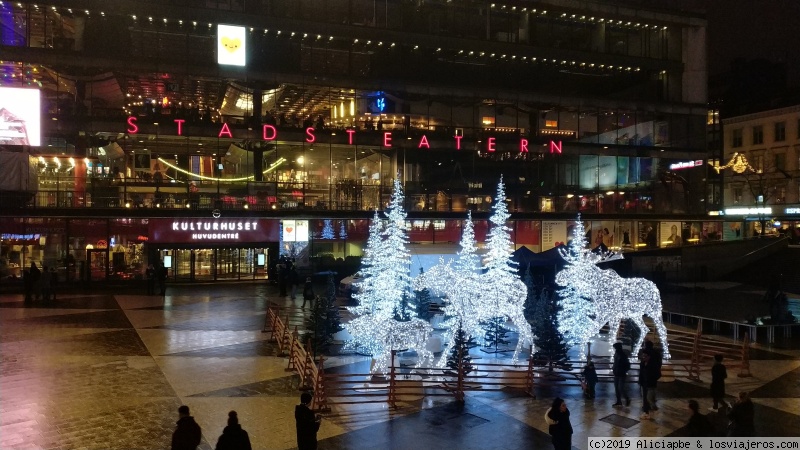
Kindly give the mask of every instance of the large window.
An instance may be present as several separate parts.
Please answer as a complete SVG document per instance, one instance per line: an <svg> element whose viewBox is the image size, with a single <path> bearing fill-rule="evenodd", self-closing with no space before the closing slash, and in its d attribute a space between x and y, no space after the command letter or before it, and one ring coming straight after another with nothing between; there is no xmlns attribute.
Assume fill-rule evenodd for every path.
<svg viewBox="0 0 800 450"><path fill-rule="evenodd" d="M759 125L753 127L753 131L752 144L754 145L758 145L763 144L763 126Z"/></svg>
<svg viewBox="0 0 800 450"><path fill-rule="evenodd" d="M786 137L786 122L776 122L774 129L774 142L780 142L785 141Z"/></svg>
<svg viewBox="0 0 800 450"><path fill-rule="evenodd" d="M743 143L743 131L740 127L739 129L734 129L732 132L732 146L733 148L737 148L742 147Z"/></svg>

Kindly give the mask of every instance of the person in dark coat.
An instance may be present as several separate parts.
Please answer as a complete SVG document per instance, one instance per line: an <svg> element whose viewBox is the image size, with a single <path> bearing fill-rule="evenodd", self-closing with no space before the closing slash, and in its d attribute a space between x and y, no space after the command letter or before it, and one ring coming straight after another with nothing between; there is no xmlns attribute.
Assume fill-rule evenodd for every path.
<svg viewBox="0 0 800 450"><path fill-rule="evenodd" d="M569 419L570 413L563 399L557 397L553 402L551 407L546 414L547 422L549 426L549 433L552 437L552 441L555 450L567 450L571 449L571 437L574 432Z"/></svg>
<svg viewBox="0 0 800 450"><path fill-rule="evenodd" d="M728 427L728 437L751 437L755 435L754 418L754 406L747 392L741 391L734 405L728 413L728 417L730 421Z"/></svg>
<svg viewBox="0 0 800 450"><path fill-rule="evenodd" d="M248 433L244 430L242 428L238 421L238 416L236 411L230 411L228 414L228 425L224 428L223 433L218 439L215 450L251 450L252 448Z"/></svg>
<svg viewBox="0 0 800 450"><path fill-rule="evenodd" d="M288 283L291 291L291 299L294 300L296 299L297 287L300 282L300 278L296 266L292 263L289 269L288 279Z"/></svg>
<svg viewBox="0 0 800 450"><path fill-rule="evenodd" d="M613 357L612 372L614 376L614 385L616 397L616 403L612 406L622 406L621 400L624 396L626 402L626 406L630 406L630 399L626 390L626 384L627 374L630 369L630 362L627 354L622 348L622 342L617 342L612 346L615 350Z"/></svg>
<svg viewBox="0 0 800 450"><path fill-rule="evenodd" d="M713 427L706 416L699 413L699 403L695 400L689 400L688 407L691 415L688 423L687 424L687 433L688 437L706 437L712 435Z"/></svg>
<svg viewBox="0 0 800 450"><path fill-rule="evenodd" d="M723 354L718 354L714 356L715 362L711 370L712 379L710 389L713 400L713 407L709 408L711 410L717 412L720 406L732 407L724 400L725 394L725 380L727 377L727 373L726 366L722 363L723 359Z"/></svg>
<svg viewBox="0 0 800 450"><path fill-rule="evenodd" d="M594 399L595 397L595 388L598 381L597 373L593 362L590 361L584 369L582 373L586 387L585 388L584 394L587 398Z"/></svg>
<svg viewBox="0 0 800 450"><path fill-rule="evenodd" d="M156 270L153 264L149 264L145 272L145 274L147 285L147 295L154 295L155 293L156 274Z"/></svg>
<svg viewBox="0 0 800 450"><path fill-rule="evenodd" d="M168 274L168 270L163 263L159 263L159 265L157 269L157 273L156 273L159 285L161 297L166 295L166 282Z"/></svg>
<svg viewBox="0 0 800 450"><path fill-rule="evenodd" d="M307 277L304 286L303 295L303 299L302 308L305 308L307 301L312 309L314 306L313 302L314 298L314 293L313 288L312 281L311 277Z"/></svg>
<svg viewBox="0 0 800 450"><path fill-rule="evenodd" d="M189 406L183 405L178 408L179 418L177 422L177 426L172 436L171 450L195 450L200 443L202 434L200 426L195 421L190 414Z"/></svg>
<svg viewBox="0 0 800 450"><path fill-rule="evenodd" d="M321 424L321 415L315 415L311 408L312 394L308 392L301 393L301 404L296 406L295 413L298 450L317 450L317 433Z"/></svg>
<svg viewBox="0 0 800 450"><path fill-rule="evenodd" d="M40 286L41 273L40 269L36 266L35 262L32 262L29 270L32 290L33 295L36 300L39 300L41 296L41 284Z"/></svg>

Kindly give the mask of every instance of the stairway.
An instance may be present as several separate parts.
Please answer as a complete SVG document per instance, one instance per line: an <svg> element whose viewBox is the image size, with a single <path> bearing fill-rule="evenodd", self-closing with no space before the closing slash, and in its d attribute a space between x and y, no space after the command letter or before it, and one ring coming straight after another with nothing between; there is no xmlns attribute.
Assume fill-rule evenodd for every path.
<svg viewBox="0 0 800 450"><path fill-rule="evenodd" d="M795 294L800 295L800 247L794 246L783 249L771 256L762 259L732 273L725 277L727 280L769 288L770 284L775 278L780 276L781 280L780 286L783 291Z"/></svg>

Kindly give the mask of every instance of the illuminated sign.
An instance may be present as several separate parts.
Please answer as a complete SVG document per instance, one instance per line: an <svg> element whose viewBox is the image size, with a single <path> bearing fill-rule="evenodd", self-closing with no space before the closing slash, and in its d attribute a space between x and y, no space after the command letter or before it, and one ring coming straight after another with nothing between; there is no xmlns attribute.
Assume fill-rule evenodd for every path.
<svg viewBox="0 0 800 450"><path fill-rule="evenodd" d="M35 89L0 87L0 145L18 145L41 146L40 90Z"/></svg>
<svg viewBox="0 0 800 450"><path fill-rule="evenodd" d="M670 170L680 170L690 168L699 167L703 165L703 160L695 160L693 161L684 161L671 164L669 167Z"/></svg>
<svg viewBox="0 0 800 450"><path fill-rule="evenodd" d="M784 209L785 214L800 214L800 207L788 207Z"/></svg>
<svg viewBox="0 0 800 450"><path fill-rule="evenodd" d="M282 223L282 236L284 242L308 242L309 238L308 227L308 220L284 220Z"/></svg>
<svg viewBox="0 0 800 450"><path fill-rule="evenodd" d="M274 125L262 124L261 139L265 141L273 141L278 139L279 130ZM140 130L137 116L129 116L126 121L128 134L137 134ZM561 154L563 150L563 142L551 140L545 145L551 154ZM233 131L228 123L221 123L218 134L218 138L233 138ZM317 142L316 129L308 126L305 130L305 142L312 143ZM485 149L489 152L496 152L498 143L496 137L491 136L486 139ZM382 146L388 148L393 147L393 133L389 131L384 131ZM529 147L530 141L526 138L520 138L518 149L520 153L529 153ZM174 119L177 136L184 136L184 127L185 119ZM424 133L416 144L418 148L431 148L430 140ZM355 145L356 130L352 129L344 130L348 136L348 144ZM462 134L453 136L456 150L462 150Z"/></svg>
<svg viewBox="0 0 800 450"><path fill-rule="evenodd" d="M246 66L246 27L225 25L219 24L217 28L217 48L218 64L223 65Z"/></svg>
<svg viewBox="0 0 800 450"><path fill-rule="evenodd" d="M234 242L241 243L252 243L273 242L277 241L276 226L278 222L263 219L231 218L210 218L208 219L150 219L148 226L149 230L149 242L156 244L161 243L230 243Z"/></svg>
<svg viewBox="0 0 800 450"><path fill-rule="evenodd" d="M725 215L755 215L759 214L772 215L772 207L740 207L738 208L725 208Z"/></svg>

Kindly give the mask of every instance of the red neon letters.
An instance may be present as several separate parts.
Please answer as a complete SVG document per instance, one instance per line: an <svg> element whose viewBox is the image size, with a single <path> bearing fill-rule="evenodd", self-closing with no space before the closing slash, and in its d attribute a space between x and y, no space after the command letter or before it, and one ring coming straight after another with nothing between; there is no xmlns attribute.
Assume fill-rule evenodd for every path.
<svg viewBox="0 0 800 450"><path fill-rule="evenodd" d="M265 123L262 127L262 140L267 141L277 140L278 132L276 127ZM129 134L137 134L140 130L138 123L138 117L134 116L129 116L126 120L127 125L126 132ZM549 141L549 154L562 154L563 146L562 141ZM312 127L305 128L305 142L310 143L316 142L316 129ZM233 138L233 133L227 123L222 123L218 136L220 138L224 137ZM529 153L530 140L526 138L519 138L519 153ZM423 149L430 149L431 145L427 135L422 134L416 148ZM383 133L383 147L389 148L393 147L392 141L393 137L392 132L388 131ZM497 144L496 137L488 137L486 147L487 152L497 152ZM174 119L176 130L178 136L183 136L185 119ZM348 145L354 145L355 141L356 129L346 129ZM461 150L463 137L462 135L455 135L455 150Z"/></svg>

